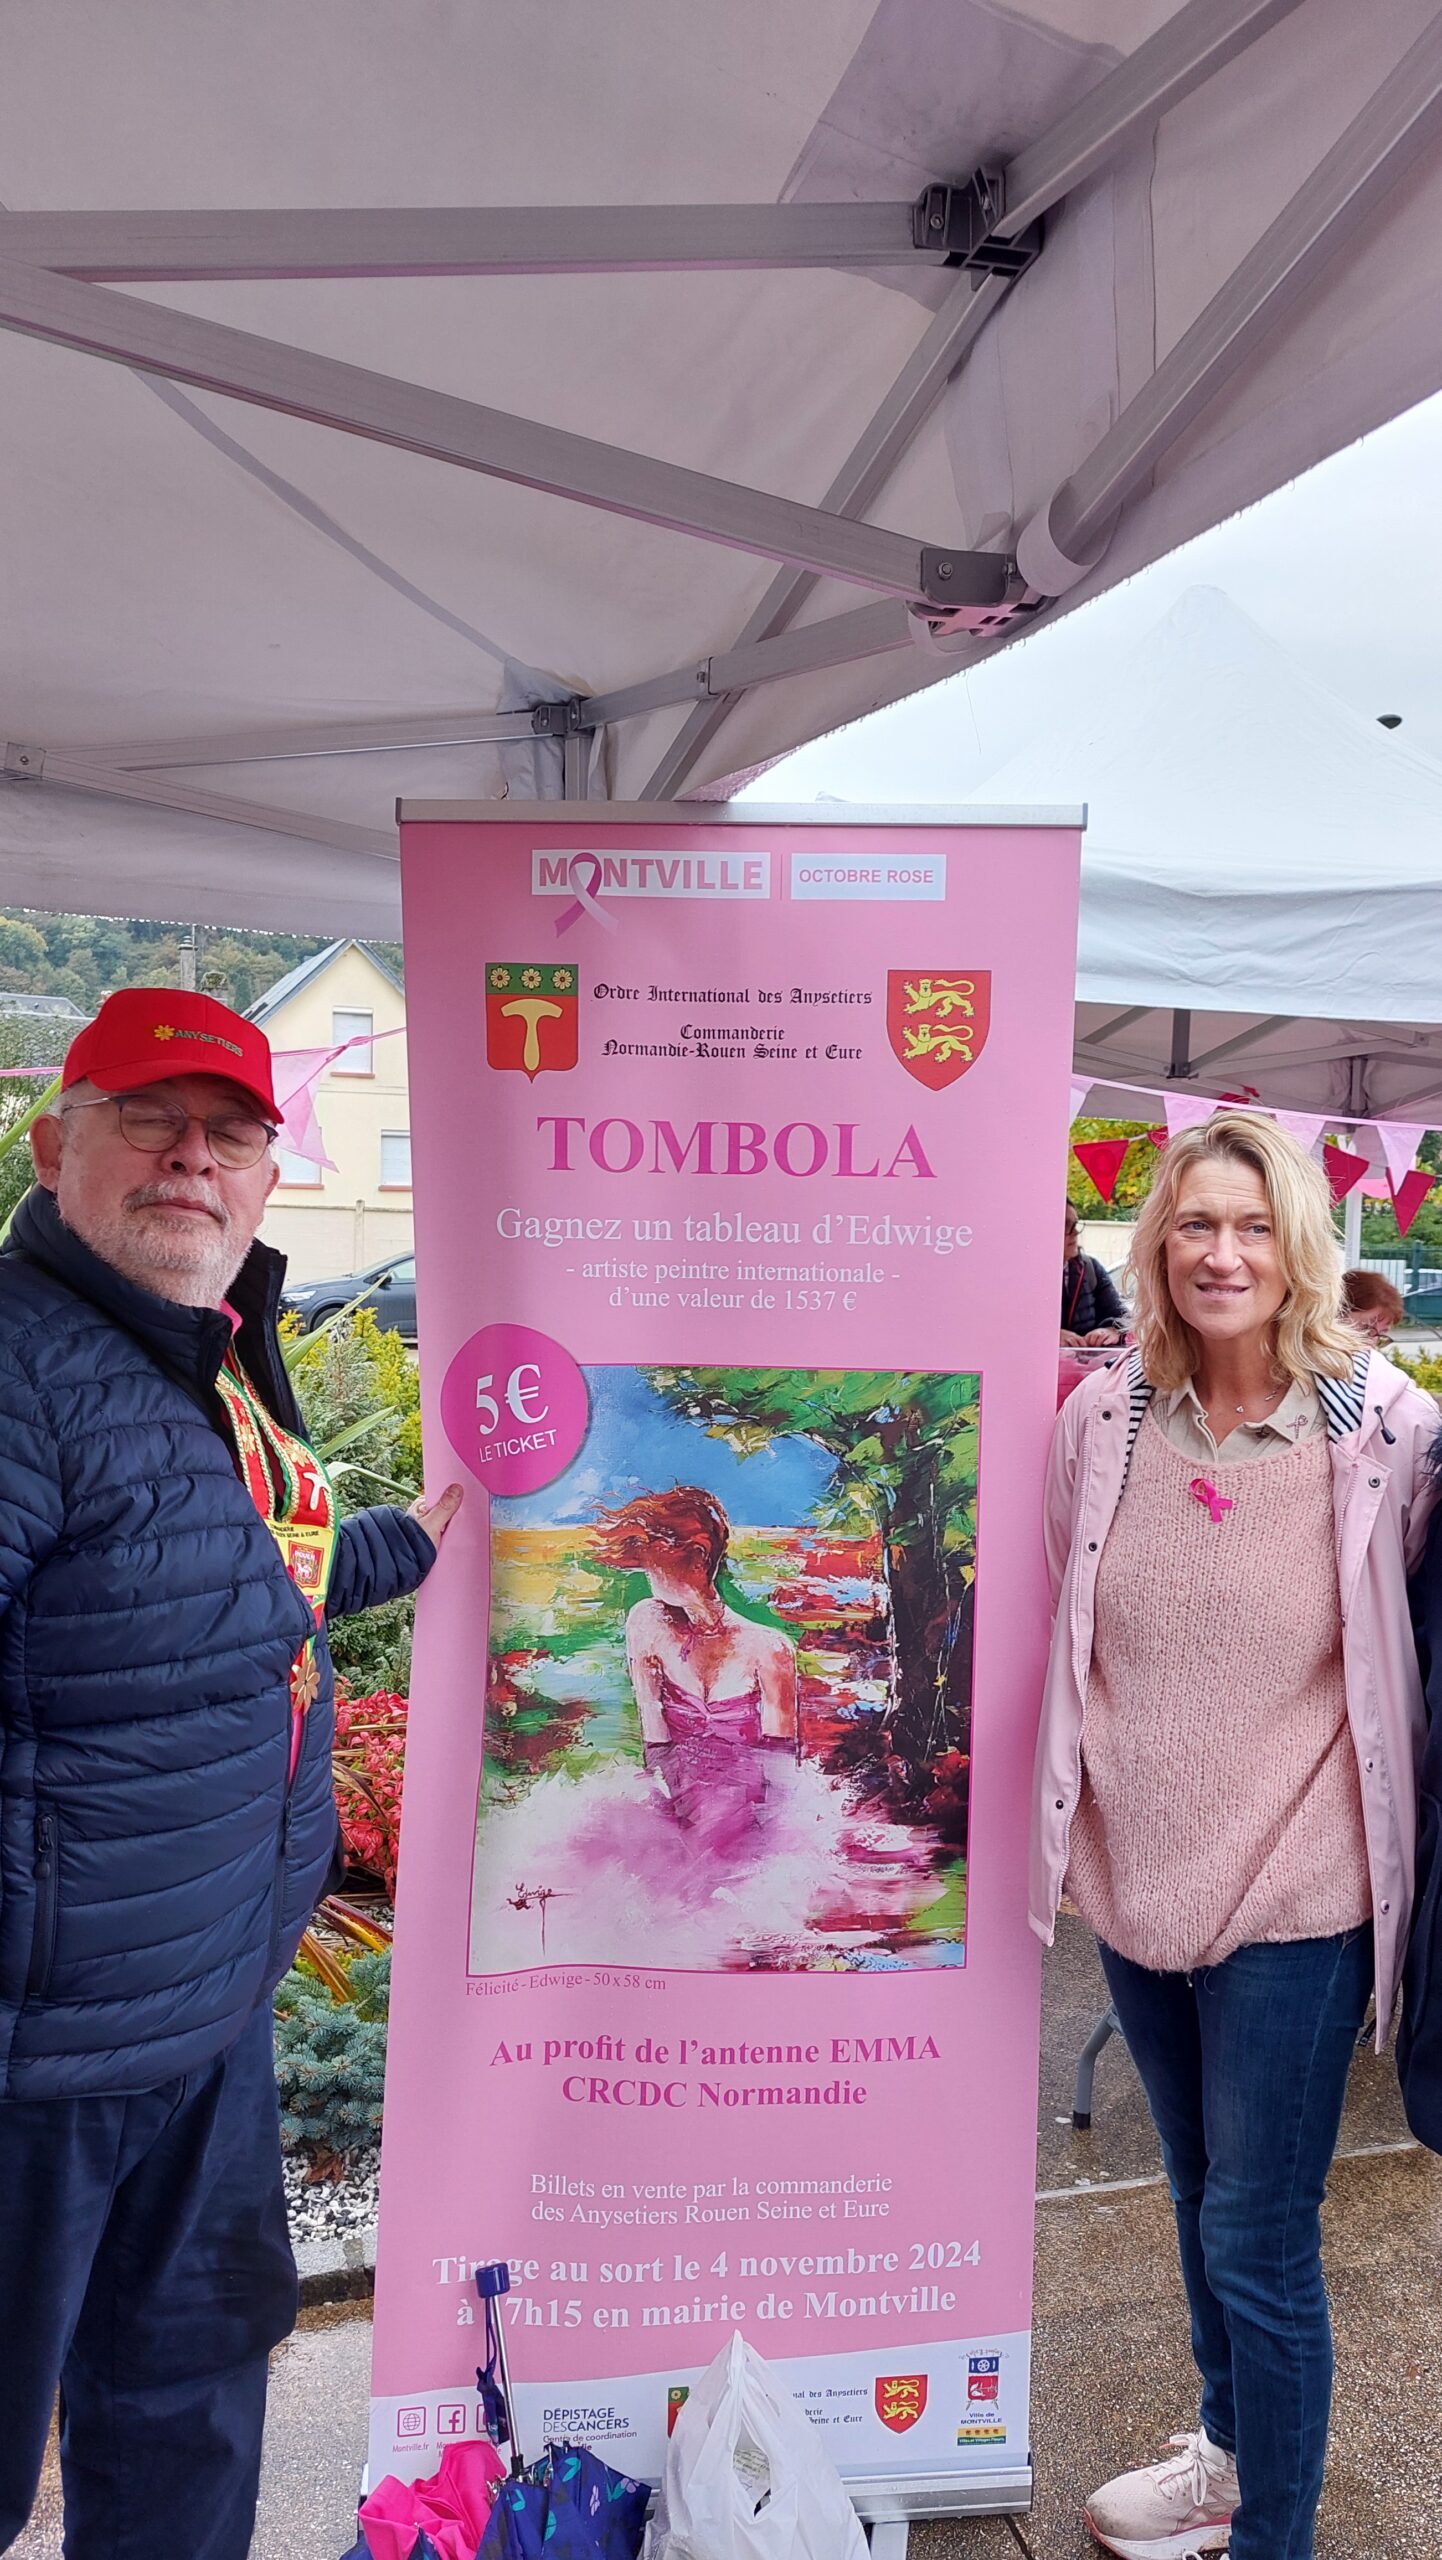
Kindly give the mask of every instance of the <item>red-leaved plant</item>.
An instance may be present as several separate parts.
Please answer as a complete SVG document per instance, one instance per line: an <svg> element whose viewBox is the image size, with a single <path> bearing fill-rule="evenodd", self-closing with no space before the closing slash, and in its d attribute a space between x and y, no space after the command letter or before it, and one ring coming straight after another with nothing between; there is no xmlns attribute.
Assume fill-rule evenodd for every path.
<svg viewBox="0 0 1442 2560"><path fill-rule="evenodd" d="M389 1897L394 1897L403 1791L407 1698L385 1691L352 1698L337 1684L333 1774L344 1845L349 1864L379 1877Z"/></svg>

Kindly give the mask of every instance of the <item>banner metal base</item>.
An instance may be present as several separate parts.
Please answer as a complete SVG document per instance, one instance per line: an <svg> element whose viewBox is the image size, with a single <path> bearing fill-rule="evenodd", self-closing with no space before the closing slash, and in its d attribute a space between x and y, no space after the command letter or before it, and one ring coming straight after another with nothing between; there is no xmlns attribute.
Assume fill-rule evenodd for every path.
<svg viewBox="0 0 1442 2560"><path fill-rule="evenodd" d="M871 2544L873 2559L904 2560L906 2528L910 2522L959 2516L1026 2513L1032 2504L1033 2474L1030 2464L974 2471L960 2477L955 2473L916 2474L905 2478L850 2478L846 2484L859 2517L872 2527ZM899 2532L902 2539L887 2539Z"/></svg>

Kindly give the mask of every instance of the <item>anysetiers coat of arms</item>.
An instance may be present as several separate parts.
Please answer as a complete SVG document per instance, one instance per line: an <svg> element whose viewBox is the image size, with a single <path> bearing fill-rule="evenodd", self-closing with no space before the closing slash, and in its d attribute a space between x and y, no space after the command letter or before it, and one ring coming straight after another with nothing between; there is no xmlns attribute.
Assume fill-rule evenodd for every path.
<svg viewBox="0 0 1442 2560"><path fill-rule="evenodd" d="M887 1027L891 1049L906 1071L934 1092L950 1086L973 1065L984 1047L990 1023L990 971L950 972L905 970L888 972Z"/></svg>
<svg viewBox="0 0 1442 2560"><path fill-rule="evenodd" d="M532 1081L540 1072L569 1070L577 1065L579 1009L576 969L568 965L493 963L485 969L487 1061L492 1068L521 1071Z"/></svg>

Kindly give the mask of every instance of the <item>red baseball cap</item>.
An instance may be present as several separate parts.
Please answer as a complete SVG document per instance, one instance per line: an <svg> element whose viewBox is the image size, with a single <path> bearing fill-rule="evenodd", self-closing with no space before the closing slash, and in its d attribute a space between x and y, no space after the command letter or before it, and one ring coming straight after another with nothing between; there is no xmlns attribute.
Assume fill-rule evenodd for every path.
<svg viewBox="0 0 1442 2560"><path fill-rule="evenodd" d="M94 1020L72 1041L62 1068L62 1089L85 1079L107 1094L125 1093L162 1080L196 1074L221 1077L241 1088L271 1122L280 1123L282 1115L274 1097L270 1044L259 1027L208 995L175 988L120 989L106 998Z"/></svg>

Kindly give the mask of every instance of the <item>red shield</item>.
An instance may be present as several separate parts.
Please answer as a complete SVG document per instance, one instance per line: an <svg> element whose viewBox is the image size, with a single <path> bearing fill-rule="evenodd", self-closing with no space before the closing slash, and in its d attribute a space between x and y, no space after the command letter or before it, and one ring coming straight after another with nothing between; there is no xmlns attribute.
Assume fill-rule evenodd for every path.
<svg viewBox="0 0 1442 2560"><path fill-rule="evenodd" d="M986 1041L990 1015L990 971L975 970L964 972L915 969L888 972L887 1027L892 1052L911 1075L934 1092L951 1085L975 1063Z"/></svg>
<svg viewBox="0 0 1442 2560"><path fill-rule="evenodd" d="M487 1058L490 1067L520 1071L532 1081L539 1072L569 1070L577 1065L579 1009L576 969L567 965L549 964L491 963L485 970Z"/></svg>
<svg viewBox="0 0 1442 2560"><path fill-rule="evenodd" d="M928 2386L926 2375L879 2377L874 2382L874 2398L877 2416L890 2431L900 2434L907 2432L920 2418L926 2406Z"/></svg>

